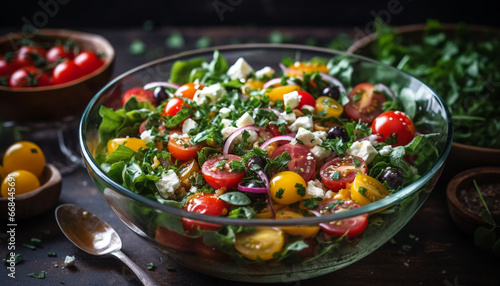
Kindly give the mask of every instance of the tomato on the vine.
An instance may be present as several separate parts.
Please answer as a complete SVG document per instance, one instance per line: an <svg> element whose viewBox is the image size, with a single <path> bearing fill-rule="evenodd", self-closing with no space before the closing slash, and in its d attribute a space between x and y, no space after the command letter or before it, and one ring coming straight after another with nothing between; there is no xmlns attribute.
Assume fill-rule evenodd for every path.
<svg viewBox="0 0 500 286"><path fill-rule="evenodd" d="M382 113L382 104L386 101L385 96L382 92L378 91L373 84L369 83L362 83L357 85L350 91L348 95L350 102L344 106L345 110L347 116L355 121L360 120L365 123L371 123L378 115Z"/></svg>
<svg viewBox="0 0 500 286"><path fill-rule="evenodd" d="M12 73L9 79L9 86L14 88L23 87L35 87L46 86L51 84L51 80L49 76L41 70L34 66L25 66L18 69Z"/></svg>
<svg viewBox="0 0 500 286"><path fill-rule="evenodd" d="M56 84L60 84L68 82L75 80L79 78L83 75L83 71L77 66L73 60L67 60L57 65L54 69L52 73L53 83Z"/></svg>
<svg viewBox="0 0 500 286"><path fill-rule="evenodd" d="M76 65L82 70L84 74L88 74L96 70L101 67L104 63L94 52L90 51L86 51L79 53L74 59Z"/></svg>
<svg viewBox="0 0 500 286"><path fill-rule="evenodd" d="M133 96L135 96L138 101L147 101L156 106L156 101L154 97L154 92L151 90L146 90L142 88L138 87L134 88L132 88L126 91L123 96L122 101L122 103L124 106L126 102Z"/></svg>
<svg viewBox="0 0 500 286"><path fill-rule="evenodd" d="M229 189L234 187L245 177L245 172L236 172L232 171L230 167L230 163L234 160L240 161L243 159L237 155L229 154L219 155L215 157L211 158L204 162L202 166L202 173L204 178L209 185L215 189L219 189L223 187Z"/></svg>
<svg viewBox="0 0 500 286"><path fill-rule="evenodd" d="M14 60L8 59L4 57L0 57L0 76L6 76L11 74L20 67L18 63Z"/></svg>
<svg viewBox="0 0 500 286"><path fill-rule="evenodd" d="M21 46L17 53L17 62L18 62L20 66L37 65L39 65L45 61L46 51L44 48L36 46Z"/></svg>
<svg viewBox="0 0 500 286"><path fill-rule="evenodd" d="M349 155L344 157L337 157L333 158L328 161L321 167L320 172L320 176L323 183L327 188L333 191L338 191L346 186L347 183L351 183L355 178L358 173L366 174L368 171L365 161L361 158L356 156Z"/></svg>
<svg viewBox="0 0 500 286"><path fill-rule="evenodd" d="M46 58L49 62L53 63L58 61L59 60L69 60L74 58L75 56L74 50L70 49L69 49L64 45L57 45L52 47L48 50L46 54Z"/></svg>
<svg viewBox="0 0 500 286"><path fill-rule="evenodd" d="M339 236L346 235L350 239L354 238L358 236L363 233L366 228L368 224L368 214L366 213L361 215L340 220L324 223L320 223L320 227L326 234L335 236ZM335 200L331 200L320 205L317 210L310 211L318 216L341 212L360 207L360 205L352 202L353 201Z"/></svg>
<svg viewBox="0 0 500 286"><path fill-rule="evenodd" d="M183 97L191 99L193 99L193 98L195 94L198 90L202 90L205 86L205 85L197 83L187 83L182 85L175 91L174 95L179 97Z"/></svg>
<svg viewBox="0 0 500 286"><path fill-rule="evenodd" d="M380 134L387 138L392 138L396 142L391 146L403 146L411 142L415 135L415 128L412 120L404 112L398 111L388 111L383 113L376 117L372 124L372 133L376 134Z"/></svg>
<svg viewBox="0 0 500 286"><path fill-rule="evenodd" d="M227 215L228 211L228 204L224 201L218 198L215 194L203 193L197 193L189 198L184 209L188 211L206 215L215 216L223 216ZM215 230L221 227L220 225L195 220L186 218L183 218L182 221L184 230L188 231L194 231L198 229L205 230Z"/></svg>

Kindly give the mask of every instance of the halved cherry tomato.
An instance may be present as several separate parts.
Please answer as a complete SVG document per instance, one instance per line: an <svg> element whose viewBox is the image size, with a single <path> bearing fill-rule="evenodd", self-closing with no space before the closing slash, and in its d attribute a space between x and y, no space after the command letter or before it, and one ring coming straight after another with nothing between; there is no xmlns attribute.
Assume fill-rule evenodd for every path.
<svg viewBox="0 0 500 286"><path fill-rule="evenodd" d="M182 161L192 159L197 156L197 152L203 147L199 145L192 145L190 142L191 138L188 134L183 134L179 131L174 131L170 133L168 145L168 149L172 156L177 159Z"/></svg>
<svg viewBox="0 0 500 286"><path fill-rule="evenodd" d="M260 227L251 232L241 232L236 235L236 239L234 245L235 249L245 257L252 260L261 260L265 261L273 259L273 254L279 252L284 247L285 238L283 231L271 228Z"/></svg>
<svg viewBox="0 0 500 286"><path fill-rule="evenodd" d="M321 227L317 226L306 226L300 225L298 226L291 226L281 227L279 228L291 235L301 236L304 238L313 237L317 234ZM284 219L301 218L305 217L302 214L294 211L288 210L281 210L276 213L276 219Z"/></svg>
<svg viewBox="0 0 500 286"><path fill-rule="evenodd" d="M284 100L283 95L291 92L300 90L300 87L296 85L287 85L285 86L279 86L274 88L267 92L266 93L266 94L273 103L277 100Z"/></svg>
<svg viewBox="0 0 500 286"><path fill-rule="evenodd" d="M43 63L45 59L46 51L44 48L37 46L23 46L21 47L20 47L17 53L17 62L18 62L20 66L25 66L38 64Z"/></svg>
<svg viewBox="0 0 500 286"><path fill-rule="evenodd" d="M202 166L202 172L203 176L209 185L215 189L219 189L223 187L229 189L236 186L242 180L245 175L245 172L235 172L231 171L229 164L231 161L236 160L240 161L243 159L237 155L229 154L224 155L219 155L213 158L208 159Z"/></svg>
<svg viewBox="0 0 500 286"><path fill-rule="evenodd" d="M166 105L165 104L164 113L165 115L169 115L173 116L177 114L181 109L184 105L184 100L180 98L176 97L172 97L174 98L169 99Z"/></svg>
<svg viewBox="0 0 500 286"><path fill-rule="evenodd" d="M175 91L174 95L179 97L183 97L191 99L193 99L194 95L195 95L196 91L201 90L205 87L205 85L197 83L187 83L182 85Z"/></svg>
<svg viewBox="0 0 500 286"><path fill-rule="evenodd" d="M227 215L228 211L228 204L224 201L218 198L215 194L201 193L196 193L188 199L187 203L184 209L188 211L206 215L215 216L223 216ZM184 218L183 217L182 221L184 229L189 232L194 231L198 229L205 230L215 230L221 227L220 225Z"/></svg>
<svg viewBox="0 0 500 286"><path fill-rule="evenodd" d="M326 109L326 113L323 117L339 117L342 113L344 109L341 104L334 99L330 97L326 96L321 96L316 99L315 104L315 113L318 113Z"/></svg>
<svg viewBox="0 0 500 286"><path fill-rule="evenodd" d="M138 87L136 88L132 88L126 91L122 99L122 103L124 106L126 102L133 96L135 96L138 101L147 101L156 106L156 101L154 97L154 92L151 90L146 90L142 88Z"/></svg>
<svg viewBox="0 0 500 286"><path fill-rule="evenodd" d="M94 52L90 51L86 51L79 53L74 59L75 63L83 72L83 74L88 74L96 70L101 67L104 63Z"/></svg>
<svg viewBox="0 0 500 286"><path fill-rule="evenodd" d="M66 46L62 45L57 45L52 47L48 50L46 54L46 58L48 61L53 63L58 61L59 60L69 60L74 58L75 57L75 53L73 49L68 49Z"/></svg>
<svg viewBox="0 0 500 286"><path fill-rule="evenodd" d="M363 214L358 216L330 222L320 224L321 229L327 234L337 236L345 235L350 239L358 236L363 233L367 226L368 222L368 214ZM351 201L335 200L331 200L319 206L318 210L311 211L316 215L324 215L329 214L336 213L359 207L361 206Z"/></svg>
<svg viewBox="0 0 500 286"><path fill-rule="evenodd" d="M83 71L77 66L73 60L67 60L57 65L54 69L52 75L54 84L60 84L72 81L79 78L84 75Z"/></svg>
<svg viewBox="0 0 500 286"><path fill-rule="evenodd" d="M359 204L363 206L381 199L389 195L388 191L383 184L374 178L364 174L358 173L351 185L350 190L351 198Z"/></svg>
<svg viewBox="0 0 500 286"><path fill-rule="evenodd" d="M46 86L51 84L51 80L49 76L38 68L34 66L25 66L18 69L12 73L9 79L9 86L14 88L21 87L33 87Z"/></svg>
<svg viewBox="0 0 500 286"><path fill-rule="evenodd" d="M376 89L373 84L367 83L362 83L357 85L350 91L348 95L350 102L344 106L346 114L348 117L356 121L360 120L365 123L371 123L378 115L382 113L382 103L386 101L384 94Z"/></svg>
<svg viewBox="0 0 500 286"><path fill-rule="evenodd" d="M317 106L316 105L316 101L312 95L307 92L303 91L298 91L299 97L299 103L297 107L295 108L300 109L301 109L306 105L313 107Z"/></svg>
<svg viewBox="0 0 500 286"><path fill-rule="evenodd" d="M384 138L395 138L398 142L391 146L403 146L411 142L415 135L415 128L413 122L404 112L398 111L388 111L383 113L376 117L372 124L372 133L376 134L380 134L384 136Z"/></svg>
<svg viewBox="0 0 500 286"><path fill-rule="evenodd" d="M317 71L319 72L328 73L328 68L324 64L309 62L296 62L292 65L287 67L287 68L286 72L287 76L302 76L303 73L309 73Z"/></svg>
<svg viewBox="0 0 500 286"><path fill-rule="evenodd" d="M107 142L107 147L108 155L117 149L119 145L123 145L128 147L137 152L139 148L148 148L143 140L138 138L134 138L130 137L132 138L115 138Z"/></svg>
<svg viewBox="0 0 500 286"><path fill-rule="evenodd" d="M329 189L333 191L338 191L346 186L347 183L351 183L355 178L358 173L366 174L368 171L365 161L361 158L356 156L349 155L344 157L337 157L333 158L328 161L321 167L320 172L320 176L323 183Z"/></svg>
<svg viewBox="0 0 500 286"><path fill-rule="evenodd" d="M275 158L285 152L288 152L292 160L287 164L289 171L295 172L301 176L306 181L310 180L313 176L316 169L316 161L309 148L301 144L292 144L288 143L277 148L272 154L271 158Z"/></svg>

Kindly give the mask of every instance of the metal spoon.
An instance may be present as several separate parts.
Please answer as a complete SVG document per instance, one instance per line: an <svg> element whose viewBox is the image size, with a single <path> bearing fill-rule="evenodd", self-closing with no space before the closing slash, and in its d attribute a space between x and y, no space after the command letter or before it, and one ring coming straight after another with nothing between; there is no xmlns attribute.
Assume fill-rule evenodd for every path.
<svg viewBox="0 0 500 286"><path fill-rule="evenodd" d="M122 245L121 239L115 230L103 220L93 214L78 206L70 204L64 204L57 207L55 211L58 225L67 238L80 249L92 255L102 255L109 254L114 256L126 264L135 274L142 283L147 286L153 286L158 284L151 279L149 275L143 270L121 251Z"/></svg>

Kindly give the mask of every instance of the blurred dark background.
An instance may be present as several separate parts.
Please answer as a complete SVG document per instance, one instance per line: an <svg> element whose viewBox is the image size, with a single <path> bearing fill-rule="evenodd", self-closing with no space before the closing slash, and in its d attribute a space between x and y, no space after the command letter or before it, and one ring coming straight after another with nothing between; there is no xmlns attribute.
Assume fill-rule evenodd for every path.
<svg viewBox="0 0 500 286"><path fill-rule="evenodd" d="M58 27L70 28L115 27L137 27L148 21L156 26L249 26L337 26L369 29L374 17L379 16L387 23L393 25L401 25L424 22L430 18L446 22L461 22L494 26L500 26L500 18L494 1L478 0L474 1L412 0L394 0L330 1L310 0L306 1L290 0L252 0L162 1L144 0L140 1L94 0L81 1L73 0L11 0L2 2L0 22L1 27L21 28L25 23L30 23L39 28Z"/></svg>

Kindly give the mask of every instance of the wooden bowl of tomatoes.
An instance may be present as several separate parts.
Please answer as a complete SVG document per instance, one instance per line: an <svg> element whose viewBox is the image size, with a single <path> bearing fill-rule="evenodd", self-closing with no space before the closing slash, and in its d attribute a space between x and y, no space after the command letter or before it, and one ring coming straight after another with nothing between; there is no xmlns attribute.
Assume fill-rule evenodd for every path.
<svg viewBox="0 0 500 286"><path fill-rule="evenodd" d="M115 54L114 48L105 38L100 35L71 30L51 29L41 29L32 34L12 33L0 37L0 99L2 103L0 107L0 121L17 121L21 122L57 120L66 117L78 114L83 111L90 98L111 79Z"/></svg>

